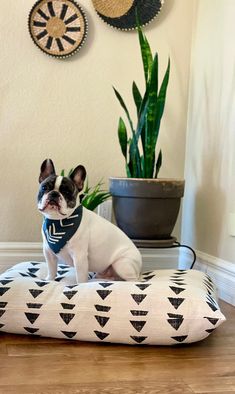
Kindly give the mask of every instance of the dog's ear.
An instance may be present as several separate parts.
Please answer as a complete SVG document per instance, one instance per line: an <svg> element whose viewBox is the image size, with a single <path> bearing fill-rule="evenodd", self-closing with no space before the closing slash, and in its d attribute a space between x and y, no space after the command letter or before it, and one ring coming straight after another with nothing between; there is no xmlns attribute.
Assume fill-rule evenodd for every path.
<svg viewBox="0 0 235 394"><path fill-rule="evenodd" d="M48 159L44 160L41 166L39 178L39 183L40 183L44 180L51 175L55 175L55 168L52 160L51 159Z"/></svg>
<svg viewBox="0 0 235 394"><path fill-rule="evenodd" d="M80 165L78 165L72 172L69 177L75 184L79 192L83 189L84 185L84 183L86 176L86 170L84 166Z"/></svg>

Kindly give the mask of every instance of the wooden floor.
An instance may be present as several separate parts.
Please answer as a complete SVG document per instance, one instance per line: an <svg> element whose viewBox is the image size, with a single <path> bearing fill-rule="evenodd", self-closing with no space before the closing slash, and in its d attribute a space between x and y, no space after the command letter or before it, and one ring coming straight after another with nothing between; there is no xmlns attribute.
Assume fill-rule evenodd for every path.
<svg viewBox="0 0 235 394"><path fill-rule="evenodd" d="M209 338L196 344L173 347L161 347L133 346L87 343L12 335L0 333L0 394L6 394L12 393L23 394L96 394L100 393L111 394L120 393L124 394L185 393L235 393L235 308L225 303L221 303L221 307L227 319Z"/></svg>

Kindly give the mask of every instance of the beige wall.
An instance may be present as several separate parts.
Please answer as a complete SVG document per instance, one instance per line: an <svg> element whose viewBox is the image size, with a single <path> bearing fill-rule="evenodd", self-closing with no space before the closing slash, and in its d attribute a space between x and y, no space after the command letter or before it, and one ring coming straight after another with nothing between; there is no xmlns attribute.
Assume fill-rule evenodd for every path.
<svg viewBox="0 0 235 394"><path fill-rule="evenodd" d="M229 215L235 212L235 93L234 89L235 77L235 47L234 43L235 29L235 0L198 0L195 15L195 26L193 35L190 90L189 103L188 126L186 164L186 194L184 199L183 222L183 240L193 246L198 250L228 261L234 262L235 238L229 235Z"/></svg>
<svg viewBox="0 0 235 394"><path fill-rule="evenodd" d="M63 61L48 57L38 50L31 40L27 28L28 14L34 2L33 0L1 1L0 26L0 43L1 47L0 70L0 183L1 187L0 200L1 211L0 234L0 242L21 241L40 241L40 231L41 217L36 208L37 182L40 164L45 157L52 157L59 171L63 168L69 169L81 162L87 167L91 185L103 178L107 185L109 175L124 175L124 166L117 139L116 133L118 118L122 112L112 90L112 85L116 86L125 97L128 105L131 101L131 86L133 79L143 87L143 76L136 32L119 32L104 24L94 12L91 1L79 0L88 15L89 33L87 41L81 52L67 60ZM145 29L154 51L158 49L162 74L170 55L172 66L166 110L161 132L161 145L165 160L160 176L183 177L184 167L187 97L193 6L194 0L167 0L159 17Z"/></svg>

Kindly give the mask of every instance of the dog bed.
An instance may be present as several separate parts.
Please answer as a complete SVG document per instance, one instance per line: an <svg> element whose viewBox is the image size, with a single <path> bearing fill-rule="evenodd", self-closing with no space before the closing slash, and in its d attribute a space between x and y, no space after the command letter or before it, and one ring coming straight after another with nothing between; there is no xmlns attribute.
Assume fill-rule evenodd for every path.
<svg viewBox="0 0 235 394"><path fill-rule="evenodd" d="M31 262L19 263L0 275L0 331L4 332L70 339L84 341L96 341L128 344L167 345L184 344L202 340L212 333L225 319L216 300L215 287L210 277L205 273L194 270L159 270L144 272L138 282L108 281L93 279L91 273L89 282L76 285L74 268L59 264L58 275L55 281L46 282L47 267L45 263Z"/></svg>

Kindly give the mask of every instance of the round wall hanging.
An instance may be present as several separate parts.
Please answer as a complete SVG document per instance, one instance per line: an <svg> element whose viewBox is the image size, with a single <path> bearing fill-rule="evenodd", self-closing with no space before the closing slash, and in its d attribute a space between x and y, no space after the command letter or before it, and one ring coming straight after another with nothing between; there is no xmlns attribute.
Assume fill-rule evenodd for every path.
<svg viewBox="0 0 235 394"><path fill-rule="evenodd" d="M30 34L35 44L44 52L49 55L59 58L64 58L72 55L80 49L86 39L87 33L87 18L82 8L73 0L39 0L34 5L30 11L28 25Z"/></svg>
<svg viewBox="0 0 235 394"><path fill-rule="evenodd" d="M136 9L138 10L138 14L141 25L145 25L155 18L160 11L164 2L164 0L102 0L92 0L94 7L96 11L103 21L115 28L122 30L131 30L137 28L136 21Z"/></svg>

